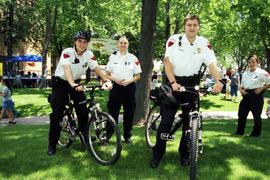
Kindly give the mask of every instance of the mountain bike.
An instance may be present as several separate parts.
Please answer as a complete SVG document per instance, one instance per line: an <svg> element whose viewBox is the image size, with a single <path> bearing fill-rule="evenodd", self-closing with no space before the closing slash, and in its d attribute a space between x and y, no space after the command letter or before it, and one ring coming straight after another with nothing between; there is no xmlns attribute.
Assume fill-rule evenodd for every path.
<svg viewBox="0 0 270 180"><path fill-rule="evenodd" d="M194 87L185 87L184 91L179 93L188 93L195 96L194 108L189 114L189 126L185 133L186 133L187 142L190 161L190 179L195 179L196 177L197 163L199 155L203 153L202 138L202 116L200 111L199 113L199 100L200 96L199 91L199 85ZM156 141L157 130L161 121L160 107L160 103L158 102L158 98L151 97L153 105L149 112L146 122L145 131L145 136L148 147L151 148L155 145ZM176 131L180 128L183 123L182 114L177 113L174 120L172 128L168 134L161 134L161 138L164 140L170 141L175 139L174 135ZM183 103L179 105L182 107L185 106L189 106L189 103Z"/></svg>
<svg viewBox="0 0 270 180"><path fill-rule="evenodd" d="M121 141L120 132L118 127L114 119L107 113L102 111L99 104L95 102L95 93L97 88L101 90L102 86L98 85L99 86L94 86L84 87L84 92L89 93L89 97L87 100L87 112L89 116L88 128L89 132L89 142L85 142L83 137L81 133L77 131L78 125L77 118L74 109L74 103L70 100L66 107L64 112L64 116L62 121L60 121L60 125L62 128L60 136L58 143L60 146L68 148L74 141L78 134L83 145L86 149L98 163L105 166L115 164L120 157L122 148ZM108 127L110 126L112 127L109 134L108 131Z"/></svg>

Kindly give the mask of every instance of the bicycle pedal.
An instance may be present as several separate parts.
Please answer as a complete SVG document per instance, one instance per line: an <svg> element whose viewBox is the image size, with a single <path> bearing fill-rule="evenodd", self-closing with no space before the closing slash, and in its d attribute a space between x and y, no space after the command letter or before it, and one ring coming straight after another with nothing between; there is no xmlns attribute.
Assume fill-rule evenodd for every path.
<svg viewBox="0 0 270 180"><path fill-rule="evenodd" d="M161 133L160 137L162 140L171 141L175 139L175 136L173 135L171 135L167 133Z"/></svg>

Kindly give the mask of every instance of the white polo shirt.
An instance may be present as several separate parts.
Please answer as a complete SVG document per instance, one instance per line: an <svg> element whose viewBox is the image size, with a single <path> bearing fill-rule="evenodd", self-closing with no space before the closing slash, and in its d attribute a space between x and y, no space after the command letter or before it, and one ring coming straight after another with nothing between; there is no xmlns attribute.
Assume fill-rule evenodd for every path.
<svg viewBox="0 0 270 180"><path fill-rule="evenodd" d="M141 68L140 63L136 56L127 52L125 55L121 55L119 51L114 54L113 54L109 57L109 61L106 68L106 71L111 72L113 76L119 80L129 80L133 78L135 74L136 75L139 74L142 72Z"/></svg>
<svg viewBox="0 0 270 180"><path fill-rule="evenodd" d="M201 36L196 36L195 40L191 45L187 38L185 34L177 34L172 36L167 40L166 47L165 58L168 57L172 65L174 74L176 76L192 76L196 74L198 74L198 72L203 62L204 63L205 63L208 67L211 63L216 62L216 58L211 46L208 40L205 38Z"/></svg>
<svg viewBox="0 0 270 180"><path fill-rule="evenodd" d="M91 51L87 49L81 56L78 56L75 49L73 48L68 48L63 50L58 64L55 72L55 76L57 76L64 80L67 80L64 74L63 64L64 65L70 65L74 81L75 80L80 79L82 75L84 75L88 67L93 70L94 69L98 66L98 64L94 55Z"/></svg>
<svg viewBox="0 0 270 180"><path fill-rule="evenodd" d="M255 71L251 72L249 71L245 71L242 76L241 85L243 88L248 89L254 89L262 87L262 86L264 83L269 84L270 82L270 77L268 73L264 70L261 69L257 67Z"/></svg>

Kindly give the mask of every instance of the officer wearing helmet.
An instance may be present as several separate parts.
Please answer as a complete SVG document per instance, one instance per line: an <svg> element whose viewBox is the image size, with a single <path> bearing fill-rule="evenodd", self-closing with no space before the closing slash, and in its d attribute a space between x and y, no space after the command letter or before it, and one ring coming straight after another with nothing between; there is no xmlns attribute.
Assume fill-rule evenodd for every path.
<svg viewBox="0 0 270 180"><path fill-rule="evenodd" d="M78 129L80 137L87 143L89 143L87 125L88 120L88 116L86 106L86 98L83 92L83 87L80 83L80 79L82 75L84 75L88 67L93 70L105 81L109 81L106 74L99 68L98 64L94 55L87 47L90 40L90 34L85 31L79 31L74 34L74 47L67 48L63 50L58 64L55 72L55 76L52 79L52 93L49 99L51 104L52 112L50 115L49 143L48 148L48 155L54 155L56 152L56 145L60 137L61 127L59 123L63 117L63 113L65 106L68 102L70 97L74 103L79 125Z"/></svg>
<svg viewBox="0 0 270 180"><path fill-rule="evenodd" d="M198 36L200 25L200 20L198 16L194 15L188 15L184 21L184 26L185 34L177 34L170 37L166 44L166 48L165 57L163 61L168 84L172 87L172 93L176 101L176 105L161 104L161 114L162 116L160 125L157 132L157 140L155 145L153 148L153 156L150 164L152 168L157 168L166 150L166 140L162 139L161 135L168 134L173 124L174 118L180 103L189 103L189 106L182 106L183 123L182 136L178 151L180 155L180 163L184 166L189 164L189 155L187 149L187 143L185 135L185 131L188 127L188 123L189 113L194 106L194 97L193 97L186 93L179 93L184 88L181 86L187 86L191 87L197 85L200 81L198 73L202 64L206 64L213 76L216 82L213 88L214 92L220 92L222 88L221 77L216 64L216 58L214 53L208 40L202 36Z"/></svg>

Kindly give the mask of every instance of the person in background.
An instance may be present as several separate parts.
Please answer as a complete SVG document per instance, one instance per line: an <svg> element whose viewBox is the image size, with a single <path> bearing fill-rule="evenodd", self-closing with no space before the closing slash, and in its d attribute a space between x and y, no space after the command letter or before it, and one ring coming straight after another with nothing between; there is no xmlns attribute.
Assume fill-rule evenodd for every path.
<svg viewBox="0 0 270 180"><path fill-rule="evenodd" d="M259 61L259 57L255 54L253 54L248 57L248 66L249 70L245 71L243 74L240 89L239 89L242 96L243 97L239 105L238 114L238 123L237 130L235 134L238 135L244 135L247 117L249 112L251 111L253 115L254 120L254 124L253 129L250 135L251 136L255 137L259 137L261 134L261 129L262 123L261 114L263 109L264 99L263 95L264 91L270 87L270 78L268 73L264 70L263 70L258 67Z"/></svg>
<svg viewBox="0 0 270 180"><path fill-rule="evenodd" d="M239 84L240 86L240 79L239 75L236 71L235 69L231 69L231 78L230 76L231 82L230 87L231 101L236 101L237 97L238 89Z"/></svg>
<svg viewBox="0 0 270 180"><path fill-rule="evenodd" d="M5 112L8 117L9 121L8 122L9 125L15 125L16 123L16 121L14 119L14 115L12 111L14 107L14 103L11 97L12 91L10 87L10 83L9 83L8 79L3 79L5 78L0 77L1 83L3 87L3 89L1 93L0 92L0 96L2 96L2 108L0 116L0 121L3 117L3 116Z"/></svg>
<svg viewBox="0 0 270 180"><path fill-rule="evenodd" d="M142 72L139 61L136 56L128 52L128 48L129 44L128 40L125 36L121 36L118 42L119 51L115 51L109 58L109 61L106 68L106 72L111 81L113 81L113 87L111 91L110 90L108 105L109 114L114 118L116 122L118 122L119 114L121 106L123 105L123 121L124 135L123 133L124 142L128 144L132 142L131 137L132 135L133 119L136 106L135 95L136 87L135 82L140 79L140 73ZM110 134L111 130L108 131Z"/></svg>

